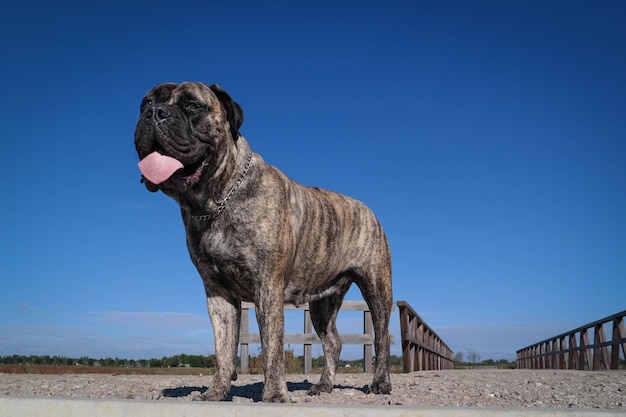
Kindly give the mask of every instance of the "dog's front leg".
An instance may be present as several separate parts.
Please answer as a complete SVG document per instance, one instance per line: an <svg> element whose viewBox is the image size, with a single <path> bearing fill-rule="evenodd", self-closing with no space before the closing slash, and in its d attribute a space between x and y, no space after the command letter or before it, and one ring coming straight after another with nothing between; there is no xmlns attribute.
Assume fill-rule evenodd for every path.
<svg viewBox="0 0 626 417"><path fill-rule="evenodd" d="M264 379L265 383L263 393L263 402L289 402L285 377L284 350L283 340L284 332L284 314L282 285L277 285L272 288L263 288L260 293L259 301L256 306L257 318L261 336L263 359Z"/></svg>
<svg viewBox="0 0 626 417"><path fill-rule="evenodd" d="M214 331L215 345L215 352L217 360L217 368L211 385L207 392L200 397L204 400L213 401L220 401L226 398L230 390L231 381L237 379L236 368L237 348L238 348L240 325L241 309L239 301L229 300L219 296L207 295L207 304Z"/></svg>

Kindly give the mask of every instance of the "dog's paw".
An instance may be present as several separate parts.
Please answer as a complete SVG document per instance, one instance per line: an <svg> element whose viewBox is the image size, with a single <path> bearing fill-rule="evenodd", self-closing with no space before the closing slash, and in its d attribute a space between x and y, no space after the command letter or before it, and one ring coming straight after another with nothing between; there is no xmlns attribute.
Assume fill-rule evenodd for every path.
<svg viewBox="0 0 626 417"><path fill-rule="evenodd" d="M368 390L368 393L377 394L390 394L391 390L391 383L388 381L374 381Z"/></svg>
<svg viewBox="0 0 626 417"><path fill-rule="evenodd" d="M330 393L334 387L330 384L321 383L321 382L320 383L313 385L307 392L308 395L312 396L316 396L321 394L322 393Z"/></svg>
<svg viewBox="0 0 626 417"><path fill-rule="evenodd" d="M226 398L230 391L230 387L222 388L224 387L218 387L214 384L203 394L193 399L195 401L222 401Z"/></svg>
<svg viewBox="0 0 626 417"><path fill-rule="evenodd" d="M268 390L264 390L262 400L263 402L274 403L289 403L291 402L289 397L287 393L282 391L276 392L269 392Z"/></svg>

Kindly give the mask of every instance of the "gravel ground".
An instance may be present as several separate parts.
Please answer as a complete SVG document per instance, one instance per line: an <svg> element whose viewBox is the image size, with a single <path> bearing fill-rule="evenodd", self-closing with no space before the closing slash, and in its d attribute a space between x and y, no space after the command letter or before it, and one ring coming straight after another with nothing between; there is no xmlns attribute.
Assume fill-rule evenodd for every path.
<svg viewBox="0 0 626 417"><path fill-rule="evenodd" d="M408 374L391 374L392 393L388 395L365 394L368 385L371 381L371 375L361 374L337 374L334 392L314 397L306 395L307 389L318 379L318 375L291 375L287 377L289 394L293 403L407 405L430 406L521 407L544 407L626 409L626 371L597 371L463 370L425 371ZM212 377L204 376L152 376L130 375L54 375L8 374L0 374L0 395L14 396L138 399L166 401L192 401L205 391ZM241 375L233 384L228 401L239 402L252 402L261 400L263 376L259 375Z"/></svg>

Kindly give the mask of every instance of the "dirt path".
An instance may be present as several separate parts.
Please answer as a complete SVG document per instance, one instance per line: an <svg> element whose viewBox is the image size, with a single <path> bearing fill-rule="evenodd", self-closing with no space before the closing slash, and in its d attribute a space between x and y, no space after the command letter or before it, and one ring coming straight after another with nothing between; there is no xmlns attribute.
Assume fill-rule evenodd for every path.
<svg viewBox="0 0 626 417"><path fill-rule="evenodd" d="M389 395L373 395L365 394L366 385L371 382L371 375L359 374L341 374L336 377L334 392L315 397L306 395L306 391L319 376L291 375L287 376L290 398L295 403L409 405L429 406L562 407L617 409L626 409L626 371L603 371L597 372L577 371L479 370L452 370L446 371L426 371L407 374L391 374L393 392ZM210 382L211 377L191 376L96 375L92 374L72 375L0 374L0 395L17 396L93 398L143 399L165 401L190 401L199 396ZM260 401L263 377L259 375L241 375L233 384L229 401L240 402Z"/></svg>

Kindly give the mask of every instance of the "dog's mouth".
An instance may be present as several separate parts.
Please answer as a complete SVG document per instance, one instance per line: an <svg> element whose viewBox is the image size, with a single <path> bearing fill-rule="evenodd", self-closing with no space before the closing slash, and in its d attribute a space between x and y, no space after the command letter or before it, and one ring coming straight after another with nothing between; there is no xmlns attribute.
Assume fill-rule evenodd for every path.
<svg viewBox="0 0 626 417"><path fill-rule="evenodd" d="M158 190L162 184L169 180L180 182L186 187L192 186L198 182L205 164L204 160L191 166L185 167L182 162L157 150L155 150L143 158L138 164L138 166L142 174L142 180L150 191L154 192Z"/></svg>
<svg viewBox="0 0 626 417"><path fill-rule="evenodd" d="M168 179L177 171L185 167L181 162L174 158L163 154L157 151L153 151L139 162L138 166L142 174L147 180L156 185L160 184Z"/></svg>

